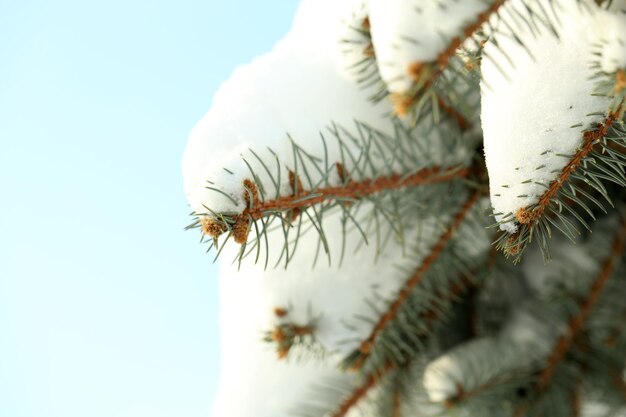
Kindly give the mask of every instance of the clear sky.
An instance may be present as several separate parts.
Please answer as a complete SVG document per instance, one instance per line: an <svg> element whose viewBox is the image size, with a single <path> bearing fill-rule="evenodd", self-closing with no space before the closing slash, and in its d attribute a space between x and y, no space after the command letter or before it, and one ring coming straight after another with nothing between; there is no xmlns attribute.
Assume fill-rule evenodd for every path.
<svg viewBox="0 0 626 417"><path fill-rule="evenodd" d="M0 0L0 291L0 417L207 417L216 386L218 369L217 334L217 283L211 256L204 254L196 233L182 231L190 220L182 189L180 163L189 130L206 111L217 88L236 66L267 50L287 31L298 1L292 0L247 1L181 0L111 0L104 2L89 0Z"/></svg>

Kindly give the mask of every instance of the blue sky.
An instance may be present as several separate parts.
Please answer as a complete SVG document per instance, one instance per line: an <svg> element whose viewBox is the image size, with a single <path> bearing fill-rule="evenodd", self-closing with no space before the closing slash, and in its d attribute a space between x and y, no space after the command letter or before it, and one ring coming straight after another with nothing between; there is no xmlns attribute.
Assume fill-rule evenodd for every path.
<svg viewBox="0 0 626 417"><path fill-rule="evenodd" d="M208 108L215 90L238 65L267 50L287 31L297 4L296 0L273 0L262 2L113 0L106 2L78 0L0 0L0 211L0 417L116 417L207 416L216 387L218 368L217 335L217 283L210 256L205 255L195 233L181 230L190 221L182 190L180 163L188 132Z"/></svg>

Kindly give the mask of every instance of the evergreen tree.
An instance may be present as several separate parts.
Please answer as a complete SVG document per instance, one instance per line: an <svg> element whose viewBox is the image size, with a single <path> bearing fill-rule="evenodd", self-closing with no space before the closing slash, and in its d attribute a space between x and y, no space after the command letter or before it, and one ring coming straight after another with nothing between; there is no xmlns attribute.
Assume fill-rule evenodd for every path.
<svg viewBox="0 0 626 417"><path fill-rule="evenodd" d="M622 0L305 0L290 32L270 53L239 69L216 95L212 108L191 133L184 159L185 188L194 219L189 228L199 229L209 251L220 257L222 348L222 375L214 417L356 416L541 416L546 417L626 415L626 261L626 124L626 3Z"/></svg>

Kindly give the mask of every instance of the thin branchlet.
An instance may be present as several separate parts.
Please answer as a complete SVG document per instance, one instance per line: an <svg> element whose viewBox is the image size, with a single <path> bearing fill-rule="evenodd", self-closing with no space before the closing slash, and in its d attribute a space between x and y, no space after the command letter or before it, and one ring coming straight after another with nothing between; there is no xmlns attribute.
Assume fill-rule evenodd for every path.
<svg viewBox="0 0 626 417"><path fill-rule="evenodd" d="M412 98L412 102L417 101L418 97L428 90L443 73L461 45L476 34L491 17L497 14L499 10L506 2L505 0L497 0L484 11L478 15L474 21L464 29L462 36L451 39L446 48L439 53L435 60L435 68L433 69L429 66L420 62L414 62L407 69L407 73L411 74L414 79L419 80L420 87Z"/></svg>
<svg viewBox="0 0 626 417"><path fill-rule="evenodd" d="M347 397L341 404L336 411L331 414L331 417L343 417L366 396L369 391L373 388L391 371L395 368L394 364L390 363L378 371L369 375L364 382Z"/></svg>
<svg viewBox="0 0 626 417"><path fill-rule="evenodd" d="M550 386L557 369L573 346L575 340L583 329L593 309L610 279L613 275L614 271L626 248L626 219L623 219L612 245L610 254L604 261L598 274L591 284L587 295L580 304L579 310L570 320L564 334L558 339L549 355L545 366L539 373L533 388L536 398L544 395ZM514 416L519 417L524 415L528 409L530 403L522 403L515 411Z"/></svg>
<svg viewBox="0 0 626 417"><path fill-rule="evenodd" d="M349 395L331 417L343 417L366 396L368 391L378 385L386 375L390 372L397 369L398 371L409 368L411 361L399 364L393 362L389 362L369 375L364 383ZM466 277L462 277L461 282L452 284L447 291L442 291L441 299L454 300L468 288L473 285L470 278ZM400 416L402 405L402 397L400 387L398 387L394 394L392 408L392 417ZM438 319L438 312L433 309L424 311L419 317L429 326L432 327Z"/></svg>
<svg viewBox="0 0 626 417"><path fill-rule="evenodd" d="M439 109L449 115L457 124L462 131L469 129L470 123L465 116L452 106L451 106L438 94L436 94L436 99ZM402 117L407 116L414 101L414 96L399 93L392 93L390 96L396 115ZM365 46L362 52L367 59L375 63L376 55L373 43L371 39L370 26L369 18L365 17L362 23L362 27L358 30L362 35L366 36ZM407 70L407 75L412 78L419 77L423 64L416 63L409 66ZM371 83L370 78L366 78L361 81ZM378 82L382 84L377 71L376 73ZM375 98L381 95L376 93ZM365 60L362 65L366 65ZM376 67L376 63L372 66Z"/></svg>
<svg viewBox="0 0 626 417"><path fill-rule="evenodd" d="M541 391L546 389L552 380L557 367L570 349L574 340L583 328L591 312L598 300L604 288L613 274L616 265L623 253L626 246L626 222L623 222L614 241L610 254L603 264L599 274L591 285L588 295L580 306L578 313L570 320L566 333L560 337L553 349L548 359L546 367L540 372L537 382L537 389Z"/></svg>
<svg viewBox="0 0 626 417"><path fill-rule="evenodd" d="M470 211L481 195L481 191L474 191L460 209L449 226L440 236L420 265L409 278L406 282L396 298L374 326L370 334L366 339L362 341L359 347L359 358L351 367L358 370L364 363L370 353L379 336L396 317L400 309L406 302L414 289L422 280L430 268L436 261L444 250L456 231L463 222Z"/></svg>
<svg viewBox="0 0 626 417"><path fill-rule="evenodd" d="M410 175L395 174L374 178L366 178L359 181L351 180L340 186L322 187L312 190L305 190L299 177L294 173L290 171L290 182L293 193L289 195L263 201L258 198L257 186L250 180L245 180L244 183L247 206L241 213L230 217L233 224L235 240L239 243L245 243L250 221L258 220L266 216L281 212L289 213L289 218L294 221L300 212L315 205L339 199L357 200L381 192L424 185L441 183L468 176L472 170L468 168L448 168L433 167L420 170ZM226 227L217 220L209 218L201 218L202 232L214 238L227 231ZM343 166L337 170L343 172Z"/></svg>
<svg viewBox="0 0 626 417"><path fill-rule="evenodd" d="M517 211L516 218L520 224L529 224L534 222L542 216L543 216L547 208L552 202L562 188L567 182L572 174L578 169L584 159L592 152L599 141L608 134L609 130L620 114L621 109L611 113L600 123L596 129L584 133L582 146L578 150L564 167L558 177L550 183L547 189L540 197L538 203L531 208L522 208Z"/></svg>
<svg viewBox="0 0 626 417"><path fill-rule="evenodd" d="M574 384L571 394L570 400L571 412L571 417L580 417L581 413L582 397L582 380L579 376Z"/></svg>
<svg viewBox="0 0 626 417"><path fill-rule="evenodd" d="M391 417L401 417L402 415L402 395L401 390L399 386L396 386L394 392L392 400L392 404Z"/></svg>
<svg viewBox="0 0 626 417"><path fill-rule="evenodd" d="M534 239L538 241L546 259L550 258L547 244L550 227L556 227L573 241L578 231L572 222L564 214L568 213L590 231L589 225L577 211L579 207L591 217L595 218L593 213L582 197L606 212L604 205L594 196L594 189L611 204L610 198L600 183L611 182L623 186L626 182L621 164L625 154L622 144L626 138L623 131L622 117L625 107L623 101L594 128L584 133L581 146L569 159L567 164L559 172L556 178L551 182L535 204L517 210L514 217L518 227L515 233L501 235L496 242L497 247L518 261L526 246ZM590 190L585 191L585 183Z"/></svg>

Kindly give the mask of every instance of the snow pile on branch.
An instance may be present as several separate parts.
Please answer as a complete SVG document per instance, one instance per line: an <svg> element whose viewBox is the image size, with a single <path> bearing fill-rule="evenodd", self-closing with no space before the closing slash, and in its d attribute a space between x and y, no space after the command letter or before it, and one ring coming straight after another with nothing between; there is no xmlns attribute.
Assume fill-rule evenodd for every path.
<svg viewBox="0 0 626 417"><path fill-rule="evenodd" d="M366 94L340 71L338 44L343 7L334 6L329 0L316 3L304 2L289 34L277 44L272 52L257 58L250 64L239 68L215 95L211 109L192 131L183 159L183 172L187 199L195 213L207 213L207 205L214 211L241 210L245 203L240 197L243 191L242 182L251 173L241 161L241 155L251 148L258 151L269 147L285 158L291 154L289 135L300 144L307 145L307 150L316 155L323 155L320 132L332 122L345 127L354 127L354 120L364 120L371 126L384 130L391 127L384 115L391 110L383 106L375 107L368 102ZM218 195L207 188L207 181L232 190L230 197ZM264 169L248 154L248 159L255 171L262 174ZM288 175L283 175L281 189L284 193L289 187ZM342 1L338 5L346 7Z"/></svg>
<svg viewBox="0 0 626 417"><path fill-rule="evenodd" d="M489 3L481 0L450 1L446 2L415 0L369 0L369 19L371 27L371 35L381 77L386 83L389 91L402 93L410 89L413 80L410 69L412 65L426 64L437 60L438 55L449 45L452 39L461 36L464 28L470 25L479 13L486 9Z"/></svg>
<svg viewBox="0 0 626 417"><path fill-rule="evenodd" d="M532 31L523 25L516 27L516 37L499 33L485 45L485 57L482 64L482 119L486 160L489 173L492 205L503 230L512 233L517 229L512 218L519 210L535 204L551 182L555 180L583 141L583 131L602 121L611 101L606 97L593 96L594 84L592 77L595 71L590 65L594 46L603 40L611 43L607 50L616 52L620 30L620 19L603 10L592 10L576 0L562 0L560 13L550 19L555 23L558 37L551 33L551 28L538 26ZM521 1L513 1L503 7L513 9L523 7ZM548 4L540 4L544 10L551 10ZM614 52L609 60L615 62Z"/></svg>
<svg viewBox="0 0 626 417"><path fill-rule="evenodd" d="M478 338L460 345L429 363L424 372L423 385L431 402L457 401L478 391L493 389L509 380L514 379L517 373L521 374L540 361L547 355L554 341L558 335L550 325L543 323L526 309L520 309L513 316L499 336Z"/></svg>

